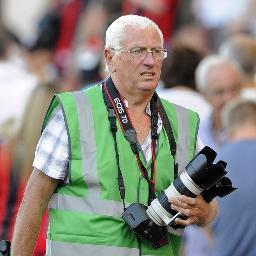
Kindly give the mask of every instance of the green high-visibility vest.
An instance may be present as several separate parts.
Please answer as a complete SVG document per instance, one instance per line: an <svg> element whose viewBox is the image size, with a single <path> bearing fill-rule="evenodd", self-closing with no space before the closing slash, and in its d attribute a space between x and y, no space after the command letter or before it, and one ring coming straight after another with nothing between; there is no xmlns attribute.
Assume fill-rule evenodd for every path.
<svg viewBox="0 0 256 256"><path fill-rule="evenodd" d="M84 255L109 256L162 255L178 255L182 237L171 234L168 236L169 244L155 250L148 241L141 240L141 252L139 252L139 246L137 237L127 226L121 217L123 210L123 206L118 189L116 156L113 137L111 133L107 110L103 98L101 87L96 86L83 91L60 94L54 97L45 119L44 126L46 125L54 110L58 105L62 109L65 119L70 148L69 175L69 184L59 186L57 190L53 195L49 204L50 221L48 231L46 256L79 256ZM198 116L194 112L161 100L171 124L177 145L176 161L179 165L179 172L194 157L198 125ZM126 191L125 201L126 207L135 202L147 204L148 200L148 183L142 176L135 157L128 142L124 137L121 129L117 121L118 130L116 135L120 163ZM158 195L171 184L174 178L174 160L170 152L169 141L164 127L160 132L156 156L156 194ZM151 161L146 162L141 154L141 160L150 174Z"/></svg>

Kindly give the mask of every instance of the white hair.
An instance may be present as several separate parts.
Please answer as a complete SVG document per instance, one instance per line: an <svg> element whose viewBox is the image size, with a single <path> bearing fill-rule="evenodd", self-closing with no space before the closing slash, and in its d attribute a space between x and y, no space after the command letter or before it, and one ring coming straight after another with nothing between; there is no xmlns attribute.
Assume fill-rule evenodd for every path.
<svg viewBox="0 0 256 256"><path fill-rule="evenodd" d="M236 71L241 75L240 69L239 68L237 64L223 56L215 54L205 57L199 64L195 72L196 85L199 92L205 93L207 91L208 85L208 74L209 72L212 68L224 65L228 65L233 66Z"/></svg>
<svg viewBox="0 0 256 256"><path fill-rule="evenodd" d="M117 49L121 48L122 41L127 34L127 32L125 32L125 28L128 26L135 28L142 29L153 28L157 30L161 39L162 45L163 43L163 35L157 24L148 18L146 17L135 15L124 15L115 20L108 28L106 31L105 44L105 48L111 49L112 48Z"/></svg>

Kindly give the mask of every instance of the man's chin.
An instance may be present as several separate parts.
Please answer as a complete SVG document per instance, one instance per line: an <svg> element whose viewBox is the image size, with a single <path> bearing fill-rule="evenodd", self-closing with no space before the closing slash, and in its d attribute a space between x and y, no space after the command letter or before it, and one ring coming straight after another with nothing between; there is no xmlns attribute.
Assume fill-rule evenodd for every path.
<svg viewBox="0 0 256 256"><path fill-rule="evenodd" d="M149 77L148 79L144 79L141 81L140 82L140 87L144 87L146 90L146 88L151 89L151 90L156 88L157 84L157 81L156 80L151 78L151 80Z"/></svg>

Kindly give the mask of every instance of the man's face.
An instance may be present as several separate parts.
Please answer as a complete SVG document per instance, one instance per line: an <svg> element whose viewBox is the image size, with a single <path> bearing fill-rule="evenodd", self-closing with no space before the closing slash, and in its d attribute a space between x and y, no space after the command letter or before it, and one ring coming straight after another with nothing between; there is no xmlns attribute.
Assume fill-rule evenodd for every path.
<svg viewBox="0 0 256 256"><path fill-rule="evenodd" d="M225 64L218 67L215 67L210 70L208 74L208 85L207 92L205 92L205 96L208 101L212 106L215 113L220 113L225 104L232 100L240 96L241 83L241 79L239 73L230 65Z"/></svg>
<svg viewBox="0 0 256 256"><path fill-rule="evenodd" d="M162 49L163 46L159 34L156 30L152 28L143 29L132 29L128 27L126 30L127 35L126 35L121 47L122 51L117 52L113 57L111 69L115 72L111 75L115 77L117 82L122 88L126 92L124 93L133 94L145 92L153 92L158 84L160 77L162 64L163 60L154 58L152 53L148 52L144 58L137 58L129 53L140 48L145 48L149 50L156 49Z"/></svg>

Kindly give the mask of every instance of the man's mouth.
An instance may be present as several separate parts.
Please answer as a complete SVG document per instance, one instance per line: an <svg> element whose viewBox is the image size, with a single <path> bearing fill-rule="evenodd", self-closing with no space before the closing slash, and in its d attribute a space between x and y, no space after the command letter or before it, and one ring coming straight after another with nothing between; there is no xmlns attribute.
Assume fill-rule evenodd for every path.
<svg viewBox="0 0 256 256"><path fill-rule="evenodd" d="M145 71L147 72L142 72L140 75L148 77L153 77L155 74L155 72L151 72Z"/></svg>

